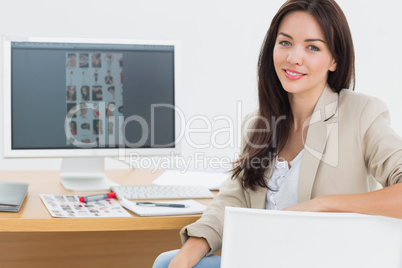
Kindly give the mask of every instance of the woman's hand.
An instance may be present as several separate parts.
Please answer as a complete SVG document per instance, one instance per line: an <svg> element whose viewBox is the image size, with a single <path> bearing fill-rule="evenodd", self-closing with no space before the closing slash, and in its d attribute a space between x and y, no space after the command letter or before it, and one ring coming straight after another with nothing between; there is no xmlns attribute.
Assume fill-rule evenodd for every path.
<svg viewBox="0 0 402 268"><path fill-rule="evenodd" d="M187 258L184 256L180 255L180 251L171 261L168 267L169 268L188 268L192 267L188 262L188 258Z"/></svg>
<svg viewBox="0 0 402 268"><path fill-rule="evenodd" d="M287 208L281 210L288 211L296 211L315 212L327 212L330 210L325 206L325 202L326 200L324 195L323 197L319 197L300 203Z"/></svg>
<svg viewBox="0 0 402 268"><path fill-rule="evenodd" d="M398 183L379 190L365 193L336 195L321 196L284 209L288 211L299 211L322 212L347 212L360 213L372 215L378 215L402 219L402 210L400 209L402 206L402 183Z"/></svg>
<svg viewBox="0 0 402 268"><path fill-rule="evenodd" d="M187 241L183 246L179 252L171 261L168 268L190 268L194 266L207 254L210 249L208 242L203 238L194 237L190 237Z"/></svg>

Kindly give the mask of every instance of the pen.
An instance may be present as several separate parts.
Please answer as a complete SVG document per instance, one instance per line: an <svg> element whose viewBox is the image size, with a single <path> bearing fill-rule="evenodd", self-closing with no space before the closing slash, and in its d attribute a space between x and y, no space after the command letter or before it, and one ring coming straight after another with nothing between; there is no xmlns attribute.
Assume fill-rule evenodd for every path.
<svg viewBox="0 0 402 268"><path fill-rule="evenodd" d="M109 198L113 198L116 197L116 193L112 192L111 193L103 194L92 195L84 197L80 197L79 200L80 202L85 203L93 201L104 200Z"/></svg>
<svg viewBox="0 0 402 268"><path fill-rule="evenodd" d="M163 203L147 202L136 202L137 205L142 206L159 207L171 207L180 208L184 208L187 206L183 204L177 204Z"/></svg>

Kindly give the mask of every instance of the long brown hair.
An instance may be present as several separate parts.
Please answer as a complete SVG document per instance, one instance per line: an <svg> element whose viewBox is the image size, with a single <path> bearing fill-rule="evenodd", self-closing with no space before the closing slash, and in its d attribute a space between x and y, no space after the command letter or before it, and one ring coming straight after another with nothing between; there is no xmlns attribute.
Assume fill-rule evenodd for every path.
<svg viewBox="0 0 402 268"><path fill-rule="evenodd" d="M330 51L337 64L336 70L328 74L327 82L334 92L339 93L342 89L351 87L354 91L355 84L354 57L354 51L351 33L345 16L338 4L332 0L287 0L282 6L274 17L269 28L260 52L258 64L258 80L259 116L253 125L253 129L267 129L267 120L280 122L276 124L271 124L270 132L256 131L248 137L248 141L243 148L241 158L235 163L232 178L240 177L244 187L254 190L256 186L267 187L267 181L264 175L266 171L274 162L276 156L284 146L288 138L293 117L287 93L282 86L275 71L273 59L273 52L281 20L289 13L295 11L304 11L315 17L322 29ZM284 116L286 120L277 120ZM259 165L250 165L250 163L259 163Z"/></svg>

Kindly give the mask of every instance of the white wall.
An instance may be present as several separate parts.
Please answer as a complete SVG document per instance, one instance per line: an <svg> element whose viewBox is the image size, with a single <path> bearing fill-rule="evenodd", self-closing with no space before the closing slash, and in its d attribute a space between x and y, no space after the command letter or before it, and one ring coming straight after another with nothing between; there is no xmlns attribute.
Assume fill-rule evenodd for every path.
<svg viewBox="0 0 402 268"><path fill-rule="evenodd" d="M137 0L85 0L55 1L49 0L2 1L0 12L0 35L26 35L35 36L153 39L180 40L182 44L182 91L178 95L180 107L188 119L199 114L205 116L212 121L212 132L228 127L228 123L223 120L213 121L213 117L220 115L229 116L238 125L237 108L240 102L243 116L257 107L256 72L257 59L260 47L273 15L284 1L280 0L255 0L251 1L231 0L212 1L160 0L141 1ZM384 0L380 2L373 0L338 0L349 21L355 43L357 80L356 90L377 96L386 102L391 111L393 128L402 135L402 105L400 105L402 86L402 63L401 36L402 18L399 13L402 6L400 0ZM12 160L0 158L0 169L59 169L60 159ZM222 157L233 158L238 149L237 136L234 136L234 146L219 148L194 149L187 141L182 144L182 152L184 156L193 157L195 152L202 152L207 157ZM211 140L212 134L205 133L197 136L191 135L193 142L206 143ZM217 142L222 144L228 142L229 136L227 132L217 135ZM122 167L118 163L111 161L106 163L108 168ZM204 123L198 119L190 127L205 127ZM0 117L0 139L3 140L3 117Z"/></svg>

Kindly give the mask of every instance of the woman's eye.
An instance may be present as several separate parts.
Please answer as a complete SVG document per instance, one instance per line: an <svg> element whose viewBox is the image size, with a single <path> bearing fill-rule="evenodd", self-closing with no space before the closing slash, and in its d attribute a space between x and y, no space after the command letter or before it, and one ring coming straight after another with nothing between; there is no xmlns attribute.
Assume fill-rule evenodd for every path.
<svg viewBox="0 0 402 268"><path fill-rule="evenodd" d="M288 41L282 41L278 43L284 46L289 46L290 44L290 42Z"/></svg>
<svg viewBox="0 0 402 268"><path fill-rule="evenodd" d="M319 51L319 48L313 45L311 45L307 47L312 51Z"/></svg>

